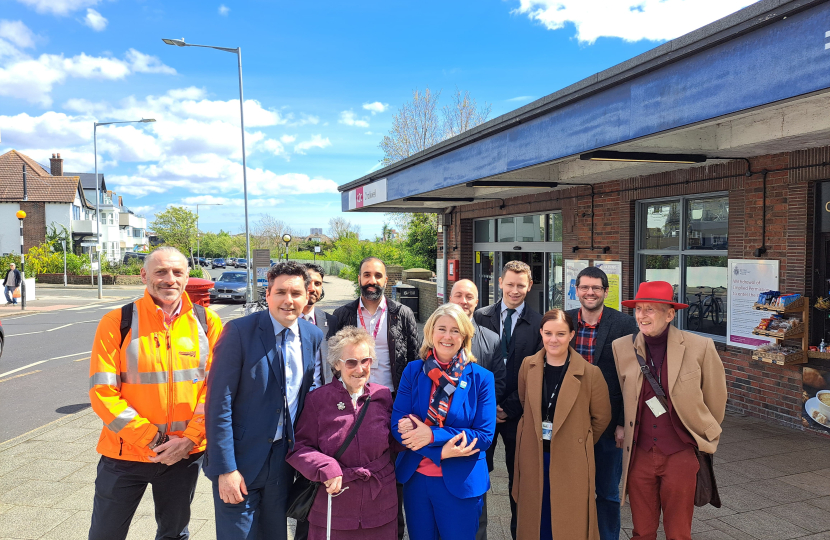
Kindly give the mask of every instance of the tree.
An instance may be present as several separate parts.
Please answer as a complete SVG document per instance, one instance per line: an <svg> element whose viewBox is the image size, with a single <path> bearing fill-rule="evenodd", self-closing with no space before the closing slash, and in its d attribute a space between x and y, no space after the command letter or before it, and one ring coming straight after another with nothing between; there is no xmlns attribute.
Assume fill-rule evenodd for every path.
<svg viewBox="0 0 830 540"><path fill-rule="evenodd" d="M388 134L384 136L379 146L384 152L382 163L386 166L401 160L435 145L446 139L457 135L487 121L492 107L486 103L480 109L475 99L471 97L469 91L462 91L457 88L452 97L451 105L444 106L439 116L438 107L441 91L433 94L428 87L423 93L416 89L413 93L412 100L401 105L392 121L392 126Z"/></svg>
<svg viewBox="0 0 830 540"><path fill-rule="evenodd" d="M476 100L471 97L469 91L462 92L456 86L456 91L452 98L452 105L445 105L443 108L444 126L444 138L450 138L460 134L486 121L491 111L492 106L486 103L479 109Z"/></svg>
<svg viewBox="0 0 830 540"><path fill-rule="evenodd" d="M156 214L150 228L164 241L164 245L172 246L178 249L187 256L190 256L191 250L195 251L196 214L183 207L175 206L171 206L166 210Z"/></svg>
<svg viewBox="0 0 830 540"><path fill-rule="evenodd" d="M73 252L73 243L72 236L68 228L64 225L52 221L48 228L45 237L46 241L49 242L56 251L63 251L63 247L61 245L61 241L65 241L66 245L66 251L69 253Z"/></svg>
<svg viewBox="0 0 830 540"><path fill-rule="evenodd" d="M342 217L334 217L329 220L329 235L335 243L344 238L349 237L359 238L360 234L360 226L354 224Z"/></svg>
<svg viewBox="0 0 830 540"><path fill-rule="evenodd" d="M383 164L388 165L403 159L440 142L443 138L441 124L436 110L440 96L440 91L434 95L427 86L423 94L416 89L413 93L412 101L403 104L393 118L392 126L388 135L384 136L379 146L384 151Z"/></svg>
<svg viewBox="0 0 830 540"><path fill-rule="evenodd" d="M410 214L412 217L410 221L407 236L403 243L404 249L412 256L428 262L427 268L433 271L436 271L437 239L437 235L438 225L437 214L416 213L418 214Z"/></svg>

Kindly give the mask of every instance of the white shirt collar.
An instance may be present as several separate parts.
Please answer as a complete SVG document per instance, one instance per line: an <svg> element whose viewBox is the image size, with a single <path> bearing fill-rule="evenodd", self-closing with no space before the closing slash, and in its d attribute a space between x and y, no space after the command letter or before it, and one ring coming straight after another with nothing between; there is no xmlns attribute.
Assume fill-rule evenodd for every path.
<svg viewBox="0 0 830 540"><path fill-rule="evenodd" d="M387 305L386 298L387 297L383 296L378 306L378 309L385 311L386 311ZM362 297L360 297L359 302L359 309L364 309L368 310L364 305L362 299Z"/></svg>
<svg viewBox="0 0 830 540"><path fill-rule="evenodd" d="M354 405L356 406L357 401L359 397L363 394L366 389L366 387L364 384L364 389L357 393L350 393L347 386L346 385L342 378L339 378L340 381L344 388L349 394ZM368 381L366 384L369 384Z"/></svg>

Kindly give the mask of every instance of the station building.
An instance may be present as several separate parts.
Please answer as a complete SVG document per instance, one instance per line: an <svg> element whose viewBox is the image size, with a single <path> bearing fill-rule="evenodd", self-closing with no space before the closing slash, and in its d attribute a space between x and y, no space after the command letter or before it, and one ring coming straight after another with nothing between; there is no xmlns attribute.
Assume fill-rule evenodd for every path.
<svg viewBox="0 0 830 540"><path fill-rule="evenodd" d="M497 281L504 262L518 258L532 266L534 284L526 302L539 312L567 303L569 260L593 265L614 261L621 267L618 295L631 299L642 281L661 279L674 284L677 299L693 305L694 317L682 314L675 320L678 327L713 337L727 370L730 409L785 424L822 430L804 415L807 394L816 384L816 373L830 382L829 362L805 355L802 363L778 365L752 359L754 347L728 334L745 314L729 309L737 291L730 290L730 261L774 262L778 291L827 298L830 251L830 1L765 0L359 179L340 186L343 211L439 213L442 226L437 257L440 277L473 279L480 288L480 308L499 300ZM830 341L827 312L809 308L808 344Z"/></svg>

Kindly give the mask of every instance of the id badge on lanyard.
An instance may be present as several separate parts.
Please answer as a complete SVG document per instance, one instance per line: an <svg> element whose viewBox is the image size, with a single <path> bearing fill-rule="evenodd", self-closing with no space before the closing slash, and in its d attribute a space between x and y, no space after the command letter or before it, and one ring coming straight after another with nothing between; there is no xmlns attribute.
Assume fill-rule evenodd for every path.
<svg viewBox="0 0 830 540"><path fill-rule="evenodd" d="M552 431L553 423L547 420L542 422L542 439L545 440L550 441L552 436Z"/></svg>

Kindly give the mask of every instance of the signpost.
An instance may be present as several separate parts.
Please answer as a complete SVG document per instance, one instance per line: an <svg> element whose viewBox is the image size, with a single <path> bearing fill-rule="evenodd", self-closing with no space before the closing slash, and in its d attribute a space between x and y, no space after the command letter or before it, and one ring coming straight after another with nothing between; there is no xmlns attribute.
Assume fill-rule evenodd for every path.
<svg viewBox="0 0 830 540"><path fill-rule="evenodd" d="M251 251L253 259L250 262L249 266L254 273L257 287L267 287L267 272L270 267L270 250L266 249L255 249Z"/></svg>
<svg viewBox="0 0 830 540"><path fill-rule="evenodd" d="M66 288L67 284L67 272L66 251L66 242L65 240L61 240L62 248L63 246L64 258L64 285Z"/></svg>
<svg viewBox="0 0 830 540"><path fill-rule="evenodd" d="M94 278L94 273L95 267L93 261L93 253L98 244L95 242L81 242L81 247L90 247L89 256L90 256L91 278L91 283L94 287L95 283Z"/></svg>
<svg viewBox="0 0 830 540"><path fill-rule="evenodd" d="M321 247L319 246L314 246L314 261L316 264L316 255L321 252Z"/></svg>

